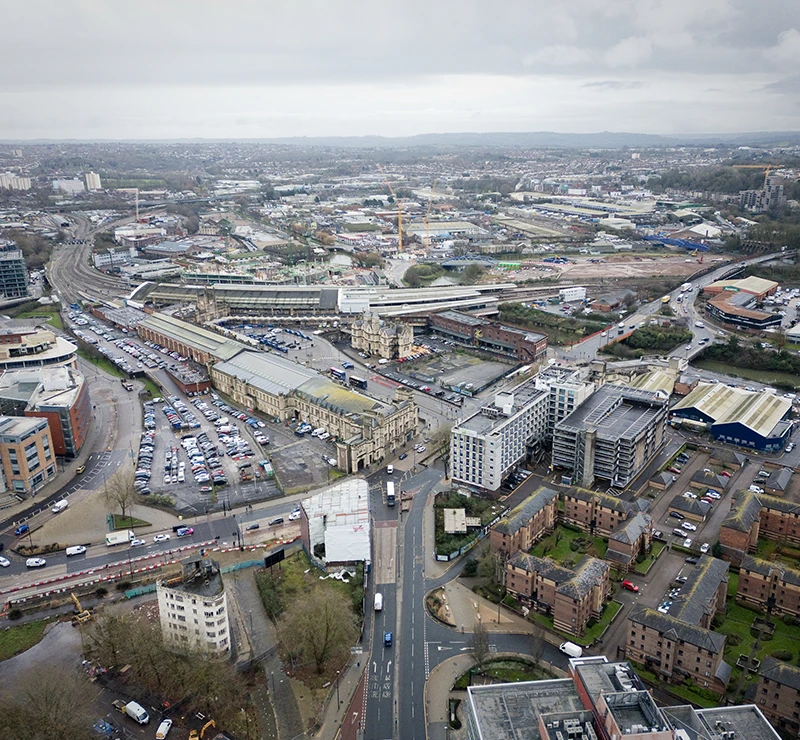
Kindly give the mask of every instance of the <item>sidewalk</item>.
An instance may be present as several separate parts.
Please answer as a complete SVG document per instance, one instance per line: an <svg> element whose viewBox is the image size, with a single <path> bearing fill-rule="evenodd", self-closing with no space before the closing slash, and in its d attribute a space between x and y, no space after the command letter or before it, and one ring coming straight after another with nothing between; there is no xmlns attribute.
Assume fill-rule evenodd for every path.
<svg viewBox="0 0 800 740"><path fill-rule="evenodd" d="M474 658L470 653L456 656L441 663L432 670L425 686L425 713L429 740L444 740L449 737L459 737L454 732L447 729L449 721L448 710L451 688L459 676L475 664ZM460 692L462 700L465 696L465 692Z"/></svg>
<svg viewBox="0 0 800 740"><path fill-rule="evenodd" d="M535 625L529 621L497 604L493 603L472 591L469 586L477 579L465 579L466 583L458 579L447 583L444 587L446 601L450 608L450 614L456 625L456 629L460 629L465 633L471 633L479 620L485 625L489 632L497 632L520 633L532 632Z"/></svg>

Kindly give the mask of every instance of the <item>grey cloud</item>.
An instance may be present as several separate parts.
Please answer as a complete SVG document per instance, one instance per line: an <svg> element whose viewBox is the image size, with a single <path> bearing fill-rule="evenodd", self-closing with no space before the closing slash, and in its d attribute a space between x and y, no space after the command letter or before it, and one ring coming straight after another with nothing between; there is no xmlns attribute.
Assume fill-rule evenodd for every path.
<svg viewBox="0 0 800 740"><path fill-rule="evenodd" d="M772 93L790 95L796 95L800 94L800 75L793 75L795 76L786 77L765 85L764 84L763 90Z"/></svg>
<svg viewBox="0 0 800 740"><path fill-rule="evenodd" d="M603 80L583 83L582 87L587 88L592 88L608 90L627 90L640 89L646 86L646 82L638 80Z"/></svg>

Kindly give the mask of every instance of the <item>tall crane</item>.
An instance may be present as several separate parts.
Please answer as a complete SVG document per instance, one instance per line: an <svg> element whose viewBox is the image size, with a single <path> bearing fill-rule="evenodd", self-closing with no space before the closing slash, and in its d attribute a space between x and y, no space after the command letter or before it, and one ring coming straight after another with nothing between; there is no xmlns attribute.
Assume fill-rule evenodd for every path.
<svg viewBox="0 0 800 740"><path fill-rule="evenodd" d="M426 238L425 245L426 249L430 249L429 219L435 188L438 180L435 178L432 185L428 204L425 219L426 234Z"/></svg>
<svg viewBox="0 0 800 740"><path fill-rule="evenodd" d="M785 165L777 164L770 163L768 164L735 164L731 167L737 168L760 169L765 169L765 186L771 170L782 167Z"/></svg>
<svg viewBox="0 0 800 740"><path fill-rule="evenodd" d="M398 253L402 251L403 246L402 235L402 201L398 199L387 177L384 169L379 162L377 166L383 176L385 183L396 203L398 208Z"/></svg>

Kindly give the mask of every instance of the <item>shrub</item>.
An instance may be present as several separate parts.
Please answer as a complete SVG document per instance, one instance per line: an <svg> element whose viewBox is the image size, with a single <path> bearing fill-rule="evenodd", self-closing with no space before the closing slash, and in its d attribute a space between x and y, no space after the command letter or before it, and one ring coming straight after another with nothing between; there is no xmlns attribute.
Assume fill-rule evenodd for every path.
<svg viewBox="0 0 800 740"><path fill-rule="evenodd" d="M577 540L573 540L570 544L570 548L573 552L578 550L580 546L578 541Z"/></svg>
<svg viewBox="0 0 800 740"><path fill-rule="evenodd" d="M117 591L124 591L130 589L132 585L130 581L124 580L116 583L115 587Z"/></svg>
<svg viewBox="0 0 800 740"><path fill-rule="evenodd" d="M740 636L735 634L727 635L727 643L732 646L737 646L741 644L742 640Z"/></svg>
<svg viewBox="0 0 800 740"><path fill-rule="evenodd" d="M786 661L791 661L793 657L793 653L787 650L778 650L771 653L771 657L779 660Z"/></svg>
<svg viewBox="0 0 800 740"><path fill-rule="evenodd" d="M18 608L14 608L8 611L7 619L14 621L20 619L23 615L22 610Z"/></svg>
<svg viewBox="0 0 800 740"><path fill-rule="evenodd" d="M782 618L785 625L790 627L795 626L796 620L793 615L789 614L785 614Z"/></svg>
<svg viewBox="0 0 800 740"><path fill-rule="evenodd" d="M477 562L474 558L470 558L466 560L462 570L462 575L465 577L475 577L477 573L478 566Z"/></svg>
<svg viewBox="0 0 800 740"><path fill-rule="evenodd" d="M101 586L96 589L94 593L97 598L104 598L108 593L108 589L104 587Z"/></svg>

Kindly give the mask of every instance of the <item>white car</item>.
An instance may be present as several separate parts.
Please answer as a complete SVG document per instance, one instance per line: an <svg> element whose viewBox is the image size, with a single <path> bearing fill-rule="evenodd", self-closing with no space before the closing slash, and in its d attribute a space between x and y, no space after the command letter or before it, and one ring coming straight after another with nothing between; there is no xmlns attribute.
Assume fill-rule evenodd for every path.
<svg viewBox="0 0 800 740"><path fill-rule="evenodd" d="M162 721L159 725L156 734L156 740L164 740L169 733L174 721L168 718Z"/></svg>
<svg viewBox="0 0 800 740"><path fill-rule="evenodd" d="M391 475L394 471L394 467L392 464L388 464L386 469L386 473Z"/></svg>
<svg viewBox="0 0 800 740"><path fill-rule="evenodd" d="M691 531L695 531L697 530L697 526L687 521L685 521L681 523L681 527L686 530Z"/></svg>
<svg viewBox="0 0 800 740"><path fill-rule="evenodd" d="M684 540L683 545L684 548L690 548L692 545L692 538L688 538Z"/></svg>
<svg viewBox="0 0 800 740"><path fill-rule="evenodd" d="M170 540L170 535L168 534L156 534L153 539L154 543L157 543L166 542Z"/></svg>
<svg viewBox="0 0 800 740"><path fill-rule="evenodd" d="M7 558L0 556L0 567L8 567L10 566L10 562Z"/></svg>
<svg viewBox="0 0 800 740"><path fill-rule="evenodd" d="M51 508L51 512L55 514L59 513L69 507L68 501L64 499L59 501Z"/></svg>
<svg viewBox="0 0 800 740"><path fill-rule="evenodd" d="M293 510L288 516L289 521L293 521L299 519L300 517L300 510Z"/></svg>
<svg viewBox="0 0 800 740"><path fill-rule="evenodd" d="M710 545L707 543L703 543L700 548L700 552L704 554L708 553L710 549Z"/></svg>
<svg viewBox="0 0 800 740"><path fill-rule="evenodd" d="M34 557L26 559L26 567L31 568L35 568L42 567L46 565L46 560L43 558Z"/></svg>
<svg viewBox="0 0 800 740"><path fill-rule="evenodd" d="M146 544L145 540L137 538L130 541L130 545L131 547L135 547L142 546Z"/></svg>

